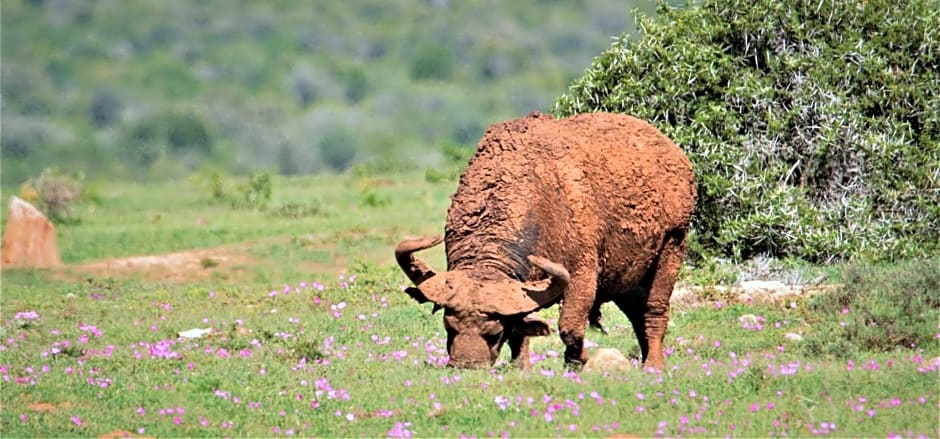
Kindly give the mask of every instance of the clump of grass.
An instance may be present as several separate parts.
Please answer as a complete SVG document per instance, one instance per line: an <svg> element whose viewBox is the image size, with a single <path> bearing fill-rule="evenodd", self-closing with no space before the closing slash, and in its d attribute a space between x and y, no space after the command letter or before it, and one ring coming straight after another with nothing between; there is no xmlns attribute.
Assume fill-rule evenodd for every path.
<svg viewBox="0 0 940 439"><path fill-rule="evenodd" d="M209 257L204 257L200 259L200 264L202 268L207 269L213 268L218 266L219 265L219 261L213 258Z"/></svg>
<svg viewBox="0 0 940 439"><path fill-rule="evenodd" d="M289 351L292 359L298 361L304 360L302 361L310 362L323 359L328 357L324 353L320 351L320 344L314 341L305 339L297 339Z"/></svg>
<svg viewBox="0 0 940 439"><path fill-rule="evenodd" d="M298 203L293 202L289 203L286 203L270 209L270 215L277 217L297 219L319 215L323 212L320 204L316 202L304 203Z"/></svg>
<svg viewBox="0 0 940 439"><path fill-rule="evenodd" d="M360 186L359 201L361 205L376 208L383 208L389 206L391 203L391 198L387 195L379 192L370 184L363 184Z"/></svg>
<svg viewBox="0 0 940 439"><path fill-rule="evenodd" d="M808 308L813 314L813 324L817 326L816 335L806 346L811 352L844 356L855 350L886 351L930 345L936 337L937 323L940 319L940 276L935 269L940 263L940 258L917 259L901 264L887 267L857 264L847 266L843 272L844 283L842 288L830 294L814 297L808 301Z"/></svg>
<svg viewBox="0 0 940 439"><path fill-rule="evenodd" d="M271 199L273 191L273 180L270 172L260 171L252 172L245 183L233 189L233 184L229 182L229 178L220 170L208 168L202 171L193 178L193 182L203 190L213 202L229 203L235 209L263 210Z"/></svg>

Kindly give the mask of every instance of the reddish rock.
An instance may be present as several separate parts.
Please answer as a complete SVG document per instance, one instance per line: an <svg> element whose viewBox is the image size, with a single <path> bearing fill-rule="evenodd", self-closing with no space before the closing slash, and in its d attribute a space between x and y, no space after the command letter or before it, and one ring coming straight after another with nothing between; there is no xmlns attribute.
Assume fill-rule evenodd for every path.
<svg viewBox="0 0 940 439"><path fill-rule="evenodd" d="M2 266L32 267L48 267L57 266L62 264L57 242L56 232L54 227L48 219L37 209L29 203L14 196L11 199L6 228L3 235L2 252Z"/></svg>

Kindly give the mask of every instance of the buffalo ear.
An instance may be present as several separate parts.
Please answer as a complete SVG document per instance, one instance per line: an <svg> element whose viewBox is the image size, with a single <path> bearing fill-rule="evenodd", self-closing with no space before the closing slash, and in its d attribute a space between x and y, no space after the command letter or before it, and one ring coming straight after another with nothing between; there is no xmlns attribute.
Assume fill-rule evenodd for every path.
<svg viewBox="0 0 940 439"><path fill-rule="evenodd" d="M422 304L430 301L420 289L415 287L408 287L405 289L405 293L406 293L420 304Z"/></svg>
<svg viewBox="0 0 940 439"><path fill-rule="evenodd" d="M547 323L538 317L532 316L526 316L522 321L520 328L521 333L526 336L545 336L550 334L550 329Z"/></svg>
<svg viewBox="0 0 940 439"><path fill-rule="evenodd" d="M420 304L431 302L433 301L427 298L421 290L415 287L406 287L405 292ZM443 308L440 304L434 303L432 310L432 314L436 313Z"/></svg>

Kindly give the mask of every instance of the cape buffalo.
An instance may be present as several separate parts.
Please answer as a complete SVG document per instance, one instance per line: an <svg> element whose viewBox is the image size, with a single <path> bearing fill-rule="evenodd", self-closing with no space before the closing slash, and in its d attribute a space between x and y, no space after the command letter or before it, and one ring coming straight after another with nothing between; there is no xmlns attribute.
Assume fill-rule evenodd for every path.
<svg viewBox="0 0 940 439"><path fill-rule="evenodd" d="M660 369L664 366L662 342L667 328L670 298L682 260L696 193L691 164L683 152L652 125L626 115L597 113L577 115L563 120L536 113L489 127L461 178L447 215L444 237L404 240L395 250L397 262L414 285L405 291L420 303L433 302L436 310L443 307L450 366L485 367L493 365L504 343L508 343L516 366L528 367L528 336L548 335L548 325L531 313L560 302L559 334L565 346L565 363L576 368L587 360L582 344L588 323L597 324L601 304L612 301L628 316L639 341L645 366ZM444 242L449 270L437 273L413 254Z"/></svg>

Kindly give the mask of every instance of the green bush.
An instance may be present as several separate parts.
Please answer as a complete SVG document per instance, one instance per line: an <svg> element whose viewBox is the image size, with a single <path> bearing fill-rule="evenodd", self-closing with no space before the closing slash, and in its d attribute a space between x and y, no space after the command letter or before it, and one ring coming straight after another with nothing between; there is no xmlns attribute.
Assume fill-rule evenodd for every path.
<svg viewBox="0 0 940 439"><path fill-rule="evenodd" d="M201 171L193 177L193 182L208 193L210 199L217 202L229 199L230 197L225 175L222 171L217 169L208 168Z"/></svg>
<svg viewBox="0 0 940 439"><path fill-rule="evenodd" d="M410 65L410 78L417 80L448 80L452 75L454 70L455 58L451 50L447 47L441 44L428 42L418 46Z"/></svg>
<svg viewBox="0 0 940 439"><path fill-rule="evenodd" d="M243 188L243 200L244 206L251 209L260 210L264 208L270 200L272 195L272 179L270 173L266 172L254 172L250 175L248 183Z"/></svg>
<svg viewBox="0 0 940 439"><path fill-rule="evenodd" d="M118 95L112 90L108 88L99 88L93 95L89 111L91 121L97 128L105 127L119 120L123 111L123 105Z"/></svg>
<svg viewBox="0 0 940 439"><path fill-rule="evenodd" d="M357 138L349 128L335 128L326 133L320 140L318 145L323 159L326 165L332 169L339 171L345 171L353 162L356 157L357 146Z"/></svg>
<svg viewBox="0 0 940 439"><path fill-rule="evenodd" d="M173 152L184 152L191 151L201 154L208 154L212 152L212 137L204 121L198 115L187 113L171 113L164 116L167 142Z"/></svg>
<svg viewBox="0 0 940 439"><path fill-rule="evenodd" d="M697 251L742 259L761 254L826 261L855 257L891 259L927 254L940 250L940 95L940 4L935 0L810 1L806 0L707 0L685 10L661 4L658 19L638 18L643 35L637 42L621 35L557 101L553 111L560 116L593 111L623 112L650 121L683 147L694 164L700 193L694 223Z"/></svg>
<svg viewBox="0 0 940 439"><path fill-rule="evenodd" d="M470 159L476 151L475 147L454 143L444 142L440 148L440 152L444 159L444 163L438 167L429 167L425 169L425 179L428 183L435 184L443 182L453 182L458 180L461 173L466 167Z"/></svg>
<svg viewBox="0 0 940 439"><path fill-rule="evenodd" d="M364 99L371 91L371 85L363 68L358 66L354 66L342 70L338 78L345 88L345 94L347 101L353 104L358 103Z"/></svg>
<svg viewBox="0 0 940 439"><path fill-rule="evenodd" d="M166 154L203 157L212 153L214 141L212 134L206 124L201 117L193 113L182 111L169 111L149 116L135 122L127 128L124 140L124 148L126 159L135 164L145 167L149 167L160 158Z"/></svg>

